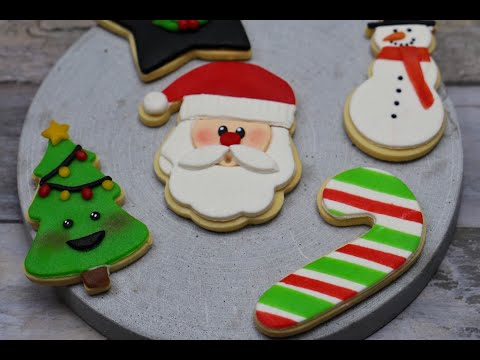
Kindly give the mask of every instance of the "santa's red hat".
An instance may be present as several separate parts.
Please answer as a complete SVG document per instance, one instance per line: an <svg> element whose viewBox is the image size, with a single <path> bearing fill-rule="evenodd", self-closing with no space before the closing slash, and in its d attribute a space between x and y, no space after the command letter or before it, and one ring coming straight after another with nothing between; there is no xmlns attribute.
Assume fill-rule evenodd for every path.
<svg viewBox="0 0 480 360"><path fill-rule="evenodd" d="M178 108L181 102L179 121L203 116L210 117L228 117L251 121L265 122L271 125L289 128L293 125L296 106L295 96L292 89L288 83L274 74L256 65L239 62L217 62L204 65L193 70L182 76L175 81L162 92L154 92L147 95L143 101L143 111L150 116L161 116Z"/></svg>

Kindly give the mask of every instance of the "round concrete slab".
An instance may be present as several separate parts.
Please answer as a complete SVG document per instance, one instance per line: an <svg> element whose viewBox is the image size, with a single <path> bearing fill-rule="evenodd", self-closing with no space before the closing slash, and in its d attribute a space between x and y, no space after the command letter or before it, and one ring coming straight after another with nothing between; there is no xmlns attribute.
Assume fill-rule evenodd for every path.
<svg viewBox="0 0 480 360"><path fill-rule="evenodd" d="M370 158L352 146L342 128L342 109L348 94L366 79L368 66L372 60L368 40L363 37L364 21L244 21L254 52L252 61L284 77L295 89L298 101L297 130L294 137L304 168L303 177L296 190L287 196L282 212L270 223L223 235L208 232L171 212L164 201L163 186L154 175L153 162L155 152L170 129L175 125L173 121L158 129L146 128L137 119L137 105L148 91L162 89L177 77L203 63L195 60L169 76L149 85L141 83L133 66L127 41L98 28L92 29L73 46L55 66L38 91L26 119L19 148L18 169L18 188L22 210L26 212L34 194L31 173L44 154L47 142L39 135L52 118L71 125L70 135L76 141L101 156L103 172L113 177L126 191L125 209L148 225L154 237L154 246L144 258L131 266L112 275L112 289L104 295L89 298L80 285L59 289L59 293L76 313L109 338L198 339L265 339L254 327L253 312L258 297L275 282L286 275L366 231L366 227L336 228L324 223L316 208L316 192L325 179L348 168L363 166L382 168L402 178L416 194L426 216L428 229L425 248L418 262L404 275L388 287L343 314L299 337L305 339L344 338L364 338L394 318L420 293L441 261L448 246L450 233L454 228L461 189L463 158L460 133L454 109L443 87L439 89L448 113L446 134L436 149L423 159L406 164L391 164Z"/></svg>

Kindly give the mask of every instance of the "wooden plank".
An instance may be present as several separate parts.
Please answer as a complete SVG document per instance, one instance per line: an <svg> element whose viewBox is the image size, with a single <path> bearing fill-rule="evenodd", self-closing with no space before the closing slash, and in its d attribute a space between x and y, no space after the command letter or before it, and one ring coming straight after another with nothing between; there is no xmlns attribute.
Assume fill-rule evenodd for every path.
<svg viewBox="0 0 480 360"><path fill-rule="evenodd" d="M26 234L24 224L0 224L0 275L0 323L0 340L7 339L101 339L105 338L95 331L67 308L57 297L53 288L37 285L29 281L23 273L22 268L23 261L29 247L30 237Z"/></svg>
<svg viewBox="0 0 480 360"><path fill-rule="evenodd" d="M480 264L478 260L480 256L480 234L476 228L462 228L457 230L453 237L452 243L443 262L428 285L415 301L403 311L400 315L379 331L369 338L374 340L387 339L459 339L467 340L480 339Z"/></svg>
<svg viewBox="0 0 480 360"><path fill-rule="evenodd" d="M72 43L95 23L91 20L0 20L0 58L2 58L2 65L0 69L0 82L25 82L40 83L51 67ZM480 20L439 20L439 29L437 33L438 47L434 56L439 65L446 83L480 83L480 64L477 60L480 56L480 43L478 39L480 35Z"/></svg>
<svg viewBox="0 0 480 360"><path fill-rule="evenodd" d="M22 84L1 84L0 87L0 120L0 162L3 166L0 166L0 223L11 222L18 222L22 219L19 205L17 191L17 153L19 140L24 119L31 101L36 91L37 85Z"/></svg>

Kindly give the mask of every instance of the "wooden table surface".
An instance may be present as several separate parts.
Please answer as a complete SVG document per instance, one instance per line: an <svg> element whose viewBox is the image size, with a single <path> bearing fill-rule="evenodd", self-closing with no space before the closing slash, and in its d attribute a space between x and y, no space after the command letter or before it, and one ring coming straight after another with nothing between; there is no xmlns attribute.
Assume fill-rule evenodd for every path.
<svg viewBox="0 0 480 360"><path fill-rule="evenodd" d="M30 103L46 74L68 47L93 25L92 20L0 20L0 163L0 272L0 339L103 339L104 337L79 318L58 300L53 289L35 285L26 279L22 271L22 264L31 240L25 230L19 205L16 185L17 149L23 122ZM447 254L436 274L417 299L389 324L370 337L370 339L480 339L480 246L480 59L480 21L476 20L439 21L440 28L437 33L438 49L433 56L439 65L450 96L456 108L462 132L464 151L464 178L462 202L456 231Z"/></svg>

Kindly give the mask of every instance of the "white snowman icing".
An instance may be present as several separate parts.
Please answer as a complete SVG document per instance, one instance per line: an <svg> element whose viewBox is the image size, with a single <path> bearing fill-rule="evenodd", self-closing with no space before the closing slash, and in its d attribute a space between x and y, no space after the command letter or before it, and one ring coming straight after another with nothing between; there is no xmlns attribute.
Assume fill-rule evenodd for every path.
<svg viewBox="0 0 480 360"><path fill-rule="evenodd" d="M357 88L350 99L349 111L351 121L359 132L368 139L379 145L391 148L406 148L418 146L428 142L438 134L442 127L444 116L444 108L435 87L438 79L438 68L435 62L427 55L430 61L421 61L420 66L426 83L433 97L433 103L427 109L423 106L407 72L406 65L400 60L377 58L373 63L371 77ZM415 47L426 53L433 39L432 32L432 27L417 24L407 25L381 26L377 27L373 35L373 40L380 50L388 47ZM393 34L399 34L395 40L384 40Z"/></svg>
<svg viewBox="0 0 480 360"><path fill-rule="evenodd" d="M386 46L412 46L429 48L433 38L432 32L433 28L429 26L416 24L410 25L403 25L381 26L377 27L373 35L373 39L378 48L382 48ZM400 40L388 41L383 40L388 36L398 32L405 34L405 38Z"/></svg>

